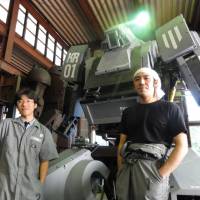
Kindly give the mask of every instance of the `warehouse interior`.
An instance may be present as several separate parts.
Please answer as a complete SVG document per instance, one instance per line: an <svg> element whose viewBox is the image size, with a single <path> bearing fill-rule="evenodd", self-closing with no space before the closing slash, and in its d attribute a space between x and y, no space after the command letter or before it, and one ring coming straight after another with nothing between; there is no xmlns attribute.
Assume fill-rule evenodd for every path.
<svg viewBox="0 0 200 200"><path fill-rule="evenodd" d="M189 30L200 33L200 0L194 0L65 0L0 0L0 120L17 115L16 108L13 104L16 92L23 86L31 85L37 91L41 101L41 106L37 111L38 118L51 130L60 155L59 160L52 162L47 186L48 200L56 198L65 200L64 193L69 194L69 200L116 200L114 180L116 171L116 159L117 145L119 141L118 125L122 109L117 114L114 110L117 106L121 109L135 100L135 93L130 92L130 79L127 87L125 80L123 86L112 86L113 81L120 82L121 77L111 77L109 82L110 72L102 80L90 76L90 71L86 69L86 78L82 76L85 71L80 71L75 80L64 81L59 77L66 77L68 72L64 68L69 60L71 53L81 51L80 65L90 65L90 57L100 58L103 54L102 47L105 40L105 33L132 20L142 11L148 12L150 19L144 27L135 25L131 29L137 38L145 43L155 40L157 30L171 20L180 15L184 18ZM190 132L189 145L197 153L191 159L199 159L200 151L200 120L198 115L200 100L200 72L198 65L192 75L197 83L194 88L192 84L188 83L189 87L194 93L183 93L184 84L178 83L175 101L180 101L183 108ZM194 186L187 190L188 185L177 184L178 190L171 196L171 200L181 200L200 199L200 186L198 181L190 180L195 182ZM94 179L94 186L98 181L96 189L86 185L83 190L88 190L92 197L84 196L80 198L77 194L82 192L83 185L75 183L73 178L82 166L86 174ZM169 61L169 74L166 68L167 63L161 69L162 74L167 71L166 77L174 76L170 81L164 78L163 80L166 91L173 88L176 71L173 67L174 62ZM70 168L65 173L67 184L74 183L79 187L71 191L65 188L65 179L57 183L61 191L60 196L55 192L58 188L52 183L56 176L61 177L67 162ZM106 73L106 69L101 68L99 74ZM100 168L97 174L92 168ZM189 82L189 78L182 72L185 79ZM126 99L126 104L121 104L121 100ZM82 163L85 158L91 162ZM109 178L108 183L104 183L104 179ZM186 60L192 55L189 51ZM195 101L192 96L196 96L197 106ZM198 166L195 166L193 172L197 170ZM97 194L93 197L93 189ZM191 66L197 63L193 60ZM186 178L180 179L185 183ZM72 57L72 62L77 59ZM108 175L110 168L112 173ZM82 177L82 173L77 175ZM56 171L59 167L60 171ZM175 178L179 177L179 173ZM51 79L48 74L51 74Z"/></svg>

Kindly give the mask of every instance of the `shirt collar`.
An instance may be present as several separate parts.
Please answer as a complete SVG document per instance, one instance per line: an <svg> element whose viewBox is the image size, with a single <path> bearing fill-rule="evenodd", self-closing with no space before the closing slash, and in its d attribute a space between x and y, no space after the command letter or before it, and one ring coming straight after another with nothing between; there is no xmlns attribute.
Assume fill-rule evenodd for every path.
<svg viewBox="0 0 200 200"><path fill-rule="evenodd" d="M23 126L24 126L24 123L25 119L24 121L22 117L17 117L19 118L15 118L14 121L14 122L19 124ZM40 124L37 119L34 118L30 123L29 121L30 125L29 126L33 125L37 127L41 126L40 125Z"/></svg>
<svg viewBox="0 0 200 200"><path fill-rule="evenodd" d="M36 119L34 117L33 120L29 122L29 126L33 125L33 123L34 123ZM19 117L22 123L23 123L23 125L26 120L24 118L20 117Z"/></svg>

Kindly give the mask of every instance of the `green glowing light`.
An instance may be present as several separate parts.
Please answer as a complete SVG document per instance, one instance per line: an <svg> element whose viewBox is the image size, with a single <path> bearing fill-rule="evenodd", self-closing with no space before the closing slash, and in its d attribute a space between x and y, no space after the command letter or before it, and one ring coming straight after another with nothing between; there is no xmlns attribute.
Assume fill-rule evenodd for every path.
<svg viewBox="0 0 200 200"><path fill-rule="evenodd" d="M119 28L126 34L124 35L131 35L130 31L131 33L132 31L132 36L133 34L138 38L144 39L152 37L152 31L154 27L154 24L152 14L151 14L146 10L142 8L137 12L132 13L128 18L130 19L130 20L124 23L122 23L115 26ZM116 27L113 27L109 29L112 29Z"/></svg>
<svg viewBox="0 0 200 200"><path fill-rule="evenodd" d="M145 25L149 24L150 20L150 17L148 12L146 11L142 11L139 13L138 14L132 21L132 25L133 24L140 27L147 26Z"/></svg>

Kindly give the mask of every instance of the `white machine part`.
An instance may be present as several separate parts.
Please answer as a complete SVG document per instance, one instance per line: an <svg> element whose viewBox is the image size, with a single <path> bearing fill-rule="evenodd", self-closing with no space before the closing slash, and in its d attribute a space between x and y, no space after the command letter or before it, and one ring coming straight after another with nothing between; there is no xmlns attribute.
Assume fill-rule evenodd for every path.
<svg viewBox="0 0 200 200"><path fill-rule="evenodd" d="M108 168L101 162L93 159L89 150L83 149L68 149L63 152L59 154L59 159L58 159L50 163L49 171L44 187L44 196L45 200L96 200L96 193L99 187L103 187L103 181L108 178L109 172Z"/></svg>

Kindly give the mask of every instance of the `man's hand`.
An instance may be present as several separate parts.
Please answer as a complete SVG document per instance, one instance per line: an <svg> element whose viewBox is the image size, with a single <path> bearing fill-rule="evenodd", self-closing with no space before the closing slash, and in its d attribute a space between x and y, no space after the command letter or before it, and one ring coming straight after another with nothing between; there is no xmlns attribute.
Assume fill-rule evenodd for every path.
<svg viewBox="0 0 200 200"><path fill-rule="evenodd" d="M170 155L168 159L159 170L160 176L164 178L168 176L178 167L185 156L188 150L188 148L187 135L184 133L179 133L174 139L175 147Z"/></svg>
<svg viewBox="0 0 200 200"><path fill-rule="evenodd" d="M118 170L121 169L122 165L123 159L121 155L121 151L123 147L124 143L125 144L127 137L128 136L124 134L120 134L120 141L118 147L117 160Z"/></svg>

